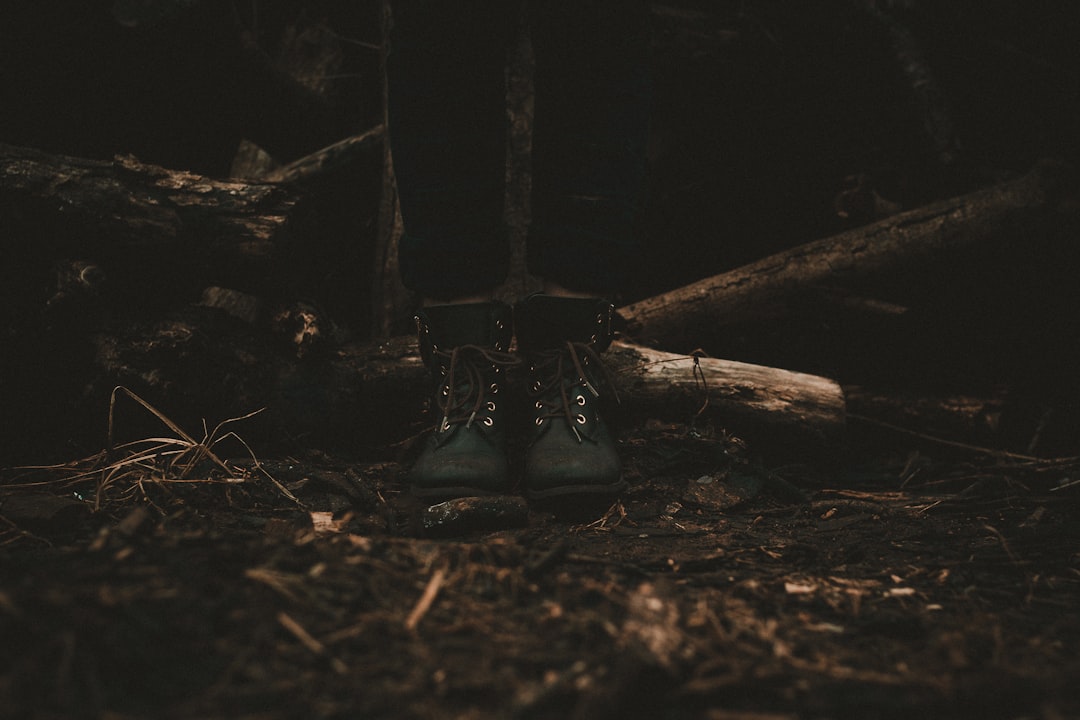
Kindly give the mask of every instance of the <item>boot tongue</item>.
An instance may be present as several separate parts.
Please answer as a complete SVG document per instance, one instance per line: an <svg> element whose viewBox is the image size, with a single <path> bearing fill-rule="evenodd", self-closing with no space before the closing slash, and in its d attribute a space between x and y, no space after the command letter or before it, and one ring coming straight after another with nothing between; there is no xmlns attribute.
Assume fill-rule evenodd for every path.
<svg viewBox="0 0 1080 720"><path fill-rule="evenodd" d="M478 345L504 351L508 350L511 334L511 315L509 307L502 303L479 303L429 306L417 312L416 317L422 344L434 345L440 349L447 350L463 345Z"/></svg>
<svg viewBox="0 0 1080 720"><path fill-rule="evenodd" d="M519 302L513 310L519 348L526 353L558 347L569 341L591 344L598 352L607 348L611 340L611 319L613 308L610 302L597 298L569 298L539 294L534 294Z"/></svg>

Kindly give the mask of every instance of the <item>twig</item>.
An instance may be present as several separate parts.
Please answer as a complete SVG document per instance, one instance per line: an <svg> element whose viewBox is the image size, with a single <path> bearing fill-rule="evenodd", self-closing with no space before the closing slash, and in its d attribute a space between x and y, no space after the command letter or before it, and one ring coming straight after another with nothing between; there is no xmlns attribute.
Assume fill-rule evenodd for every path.
<svg viewBox="0 0 1080 720"><path fill-rule="evenodd" d="M616 500L605 512L603 516L587 524L585 527L591 529L613 529L619 526L626 518L627 514L625 508L620 500ZM617 520L609 526L608 523L617 516Z"/></svg>
<svg viewBox="0 0 1080 720"><path fill-rule="evenodd" d="M693 362L693 373L695 389L699 390L701 396L703 400L701 405L689 423L690 433L695 433L695 425L697 421L707 409L709 404L709 389L705 374L700 365L700 357L707 357L706 353L701 349L697 349L692 352Z"/></svg>
<svg viewBox="0 0 1080 720"><path fill-rule="evenodd" d="M923 514L936 507L944 502L944 500L940 499L932 503L923 507L917 511L917 514Z"/></svg>
<svg viewBox="0 0 1080 720"><path fill-rule="evenodd" d="M264 584L284 597L291 602L298 603L302 600L293 589L289 587L289 583L290 577L284 573L265 568L250 568L244 571L244 577Z"/></svg>
<svg viewBox="0 0 1080 720"><path fill-rule="evenodd" d="M1080 479L1061 484L1052 488L1050 488L1050 492L1058 491L1072 487L1080 484Z"/></svg>
<svg viewBox="0 0 1080 720"><path fill-rule="evenodd" d="M327 31L332 35L341 41L349 44L364 48L381 52L384 48L383 45L353 38L348 37L339 33L332 31Z"/></svg>
<svg viewBox="0 0 1080 720"><path fill-rule="evenodd" d="M993 534L999 541L1003 549L1014 564L1020 564L1020 560L1013 551L1002 533L996 528L988 524L984 524L983 528Z"/></svg>
<svg viewBox="0 0 1080 720"><path fill-rule="evenodd" d="M291 633L307 648L314 654L318 656L323 656L327 654L326 647L309 633L298 623L283 611L278 614L277 618L280 624ZM331 665L336 672L344 675L347 671L347 666L338 658L330 658Z"/></svg>
<svg viewBox="0 0 1080 720"><path fill-rule="evenodd" d="M326 652L325 646L308 633L304 628L287 614L283 611L278 614L277 618L280 624L290 632L314 654L321 655Z"/></svg>
<svg viewBox="0 0 1080 720"><path fill-rule="evenodd" d="M238 441L247 451L253 463L253 468L259 472L271 482L283 495L301 508L305 507L303 503L269 472L265 469L248 444L234 432L230 431L231 432L220 438L222 440L228 437L232 437Z"/></svg>
<svg viewBox="0 0 1080 720"><path fill-rule="evenodd" d="M1026 449L1029 454L1034 452L1049 421L1053 413L1053 407L1048 407L1043 410L1039 421L1031 439Z"/></svg>
<svg viewBox="0 0 1080 720"><path fill-rule="evenodd" d="M107 450L112 451L115 446L114 442L115 434L115 412L117 396L122 393L143 407L181 438L192 445L196 444L194 439L172 421L151 405L133 392L122 386L116 386L113 390L110 397L107 432Z"/></svg>
<svg viewBox="0 0 1080 720"><path fill-rule="evenodd" d="M953 447L981 454L1039 464L1064 464L1080 461L1080 457L1042 458L995 449L982 447L936 437L861 415L848 413L847 418L873 425L945 446Z"/></svg>
<svg viewBox="0 0 1080 720"><path fill-rule="evenodd" d="M534 561L526 566L524 570L525 576L531 578L537 578L564 558L570 546L569 542L563 538L554 543L550 548Z"/></svg>
<svg viewBox="0 0 1080 720"><path fill-rule="evenodd" d="M16 541L19 537L26 538L40 542L49 547L53 546L52 542L44 538L40 537L21 528L14 522L0 514L0 521L9 526L11 530L18 537L0 542L0 547Z"/></svg>
<svg viewBox="0 0 1080 720"><path fill-rule="evenodd" d="M405 622L405 628L410 631L415 630L419 622L430 609L445 579L445 571L442 567L434 571L421 597Z"/></svg>

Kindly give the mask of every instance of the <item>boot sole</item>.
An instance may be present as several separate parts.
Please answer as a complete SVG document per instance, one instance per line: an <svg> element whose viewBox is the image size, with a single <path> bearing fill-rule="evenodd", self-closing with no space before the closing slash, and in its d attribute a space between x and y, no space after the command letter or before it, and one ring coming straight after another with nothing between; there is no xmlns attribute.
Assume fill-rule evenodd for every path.
<svg viewBox="0 0 1080 720"><path fill-rule="evenodd" d="M600 484L580 484L561 486L536 491L527 490L525 494L527 499L536 501L554 499L569 498L580 496L595 498L606 496L615 496L621 493L629 486L625 480L620 480L616 483L599 485Z"/></svg>
<svg viewBox="0 0 1080 720"><path fill-rule="evenodd" d="M426 500L446 500L464 497L477 497L503 495L507 491L485 489L473 487L456 486L458 487L423 488L410 487L410 495Z"/></svg>

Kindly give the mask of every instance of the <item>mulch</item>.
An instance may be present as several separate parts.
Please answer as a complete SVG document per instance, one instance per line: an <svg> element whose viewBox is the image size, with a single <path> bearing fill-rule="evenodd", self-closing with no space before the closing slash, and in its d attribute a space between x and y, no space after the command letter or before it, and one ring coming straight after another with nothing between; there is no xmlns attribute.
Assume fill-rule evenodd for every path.
<svg viewBox="0 0 1080 720"><path fill-rule="evenodd" d="M10 717L207 718L741 718L758 720L803 717L904 718L916 717L1059 718L1080 716L1080 512L1079 460L1028 461L949 448L865 447L825 464L769 466L723 433L658 423L624 429L621 440L630 487L619 503L573 516L528 507L517 498L462 502L452 513L421 507L402 490L395 460L310 455L259 459L215 435L136 444L58 467L5 470L0 491L0 714Z"/></svg>

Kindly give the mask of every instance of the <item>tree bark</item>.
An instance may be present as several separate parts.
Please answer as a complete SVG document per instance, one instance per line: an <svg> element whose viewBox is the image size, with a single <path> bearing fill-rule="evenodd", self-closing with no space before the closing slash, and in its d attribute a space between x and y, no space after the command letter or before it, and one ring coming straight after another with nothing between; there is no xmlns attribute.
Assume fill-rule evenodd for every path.
<svg viewBox="0 0 1080 720"><path fill-rule="evenodd" d="M401 283L398 262L398 245L404 230L399 203L389 134L393 132L389 125L387 66L390 43L389 35L392 24L391 8L388 0L380 0L381 46L379 56L379 75L381 82L382 108L382 125L389 130L384 136L380 200L372 265L370 331L371 337L388 338L405 330L404 324L410 305L410 293Z"/></svg>
<svg viewBox="0 0 1080 720"><path fill-rule="evenodd" d="M267 257L289 232L289 219L298 199L291 191L273 185L213 180L191 173L141 163L131 157L116 157L112 162L47 154L36 150L0 144L0 212L8 237L22 235L26 243L114 253L171 250L186 253L222 252L228 255Z"/></svg>
<svg viewBox="0 0 1080 720"><path fill-rule="evenodd" d="M641 341L673 348L715 337L724 329L744 322L771 320L784 316L805 292L865 278L882 271L926 260L942 254L1005 238L1036 221L1058 212L1076 212L1075 193L1063 193L1062 167L1046 163L1017 179L890 217L886 220L793 248L739 268L620 308L620 314L628 323L628 334Z"/></svg>
<svg viewBox="0 0 1080 720"><path fill-rule="evenodd" d="M302 280L298 257L321 258L333 217L313 211L311 198L290 187L265 183L213 180L203 176L142 163L129 156L107 161L48 154L37 150L0 144L0 234L8 251L20 257L20 269L1 273L0 298L18 314L34 316L41 311L42 293L65 295L65 303L75 310L74 298L63 281L50 288L49 275L72 265L94 266L94 295L109 314L144 315L192 302L207 286L223 286L275 299Z"/></svg>
<svg viewBox="0 0 1080 720"><path fill-rule="evenodd" d="M689 421L698 417L721 424L737 436L751 436L758 441L779 442L792 447L811 448L835 448L842 439L845 422L845 403L843 391L835 381L819 376L722 359L673 354L629 343L615 342L605 358L617 378L622 406L632 414Z"/></svg>
<svg viewBox="0 0 1080 720"><path fill-rule="evenodd" d="M1003 396L978 397L967 395L936 396L920 394L878 391L859 386L846 386L844 390L849 412L853 418L868 418L863 424L878 422L953 441L998 446L1001 442L1001 428L1006 411L1007 399Z"/></svg>

